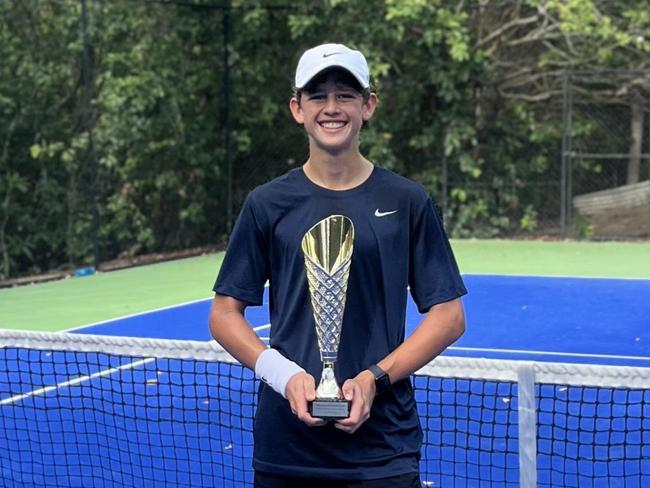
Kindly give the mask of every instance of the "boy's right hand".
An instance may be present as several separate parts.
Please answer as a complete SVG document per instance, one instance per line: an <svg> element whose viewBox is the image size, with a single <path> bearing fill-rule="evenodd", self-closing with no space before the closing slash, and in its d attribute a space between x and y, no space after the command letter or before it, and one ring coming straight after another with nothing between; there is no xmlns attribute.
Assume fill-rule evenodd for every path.
<svg viewBox="0 0 650 488"><path fill-rule="evenodd" d="M299 420L312 427L325 425L326 421L322 419L312 417L309 412L308 407L308 403L316 399L316 390L314 377L305 372L301 372L291 377L286 386L285 395L289 402L291 407L292 413L297 416Z"/></svg>

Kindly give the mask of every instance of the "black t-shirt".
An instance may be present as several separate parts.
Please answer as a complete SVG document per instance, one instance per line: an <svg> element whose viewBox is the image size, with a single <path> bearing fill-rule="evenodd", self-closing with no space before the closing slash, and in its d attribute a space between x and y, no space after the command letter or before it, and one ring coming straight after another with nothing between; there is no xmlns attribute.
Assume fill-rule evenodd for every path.
<svg viewBox="0 0 650 488"><path fill-rule="evenodd" d="M408 287L420 311L424 312L435 304L455 299L466 292L448 241L431 198L418 184L376 166L368 179L358 187L343 191L328 190L311 182L301 169L293 170L252 191L247 198L234 228L214 290L218 294L230 296L252 305L261 305L264 285L269 281L270 346L306 369L319 382L322 369L301 246L302 236L318 221L335 214L347 216L354 224L355 236L338 357L335 368L339 384L379 361L400 345L404 339ZM311 477L357 479L374 479L417 471L422 435L410 380L406 379L394 383L390 390L375 399L369 419L353 434L344 433L330 424L322 427L308 427L292 414L288 401L265 384L261 383L254 427L254 468L265 472Z"/></svg>

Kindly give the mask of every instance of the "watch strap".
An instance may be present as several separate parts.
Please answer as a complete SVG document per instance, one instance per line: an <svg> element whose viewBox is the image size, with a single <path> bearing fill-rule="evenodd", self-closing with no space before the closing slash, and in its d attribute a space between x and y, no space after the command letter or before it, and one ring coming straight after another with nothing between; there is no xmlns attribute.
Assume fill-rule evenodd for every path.
<svg viewBox="0 0 650 488"><path fill-rule="evenodd" d="M390 379L387 373L380 367L376 363L367 368L374 376L375 379L376 393L380 394L389 389L391 384Z"/></svg>

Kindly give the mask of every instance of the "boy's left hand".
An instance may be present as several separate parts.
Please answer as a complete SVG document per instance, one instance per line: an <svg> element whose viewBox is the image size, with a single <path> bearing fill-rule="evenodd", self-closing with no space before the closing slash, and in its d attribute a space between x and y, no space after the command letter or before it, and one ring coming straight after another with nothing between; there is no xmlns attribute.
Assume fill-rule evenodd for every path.
<svg viewBox="0 0 650 488"><path fill-rule="evenodd" d="M342 387L342 391L345 399L351 402L350 410L350 414L348 418L336 421L335 427L350 434L354 433L370 416L370 412L375 396L376 391L374 374L367 370L363 370L356 377L346 380Z"/></svg>

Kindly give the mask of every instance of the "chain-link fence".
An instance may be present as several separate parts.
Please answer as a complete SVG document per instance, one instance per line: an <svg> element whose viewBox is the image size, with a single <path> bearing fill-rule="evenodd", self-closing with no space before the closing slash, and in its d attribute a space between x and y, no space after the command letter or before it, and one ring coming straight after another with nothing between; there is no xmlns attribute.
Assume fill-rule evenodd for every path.
<svg viewBox="0 0 650 488"><path fill-rule="evenodd" d="M563 182L561 223L563 236L621 238L650 236L650 193L643 182L650 181L650 71L593 70L566 73L564 89L564 121L562 157L562 174ZM628 217L635 213L639 214L624 225L614 220Z"/></svg>

